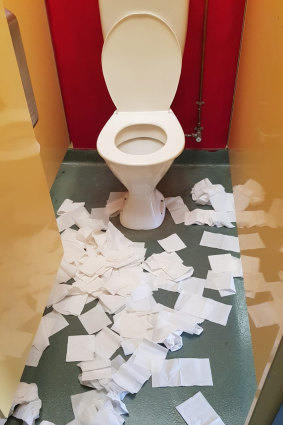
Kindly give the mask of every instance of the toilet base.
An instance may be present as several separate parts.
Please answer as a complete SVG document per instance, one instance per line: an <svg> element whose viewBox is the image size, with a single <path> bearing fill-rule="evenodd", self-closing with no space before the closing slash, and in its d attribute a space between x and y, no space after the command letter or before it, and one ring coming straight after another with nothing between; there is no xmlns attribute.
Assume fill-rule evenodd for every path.
<svg viewBox="0 0 283 425"><path fill-rule="evenodd" d="M130 229L137 230L148 230L153 229L159 227L162 223L164 219L165 215L165 204L164 197L156 188L150 196L144 197L138 197L130 193L131 192L126 193L124 206L120 213L120 221L123 226Z"/></svg>

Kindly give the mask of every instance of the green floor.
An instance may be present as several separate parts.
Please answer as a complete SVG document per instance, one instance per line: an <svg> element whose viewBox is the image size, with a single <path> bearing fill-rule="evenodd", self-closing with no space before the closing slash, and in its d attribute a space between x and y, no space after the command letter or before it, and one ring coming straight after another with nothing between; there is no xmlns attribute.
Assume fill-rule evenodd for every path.
<svg viewBox="0 0 283 425"><path fill-rule="evenodd" d="M253 398L256 386L249 327L242 279L237 279L236 283L237 295L221 298L214 291L205 289L204 295L227 304L234 304L226 327L205 321L203 325L204 331L200 337L184 334L183 339L184 344L182 349L173 353L169 352L168 358L185 357L210 358L214 387L198 387L152 388L150 379L138 394L126 396L125 401L130 414L124 418L127 425L181 425L185 423L174 407L200 390L220 416L226 425L243 425ZM39 388L39 395L43 404L38 424L43 420L48 420L58 425L64 425L73 419L70 395L89 390L78 383L79 368L73 363L66 363L65 359L68 335L84 334L85 332L77 317L66 316L70 326L50 338L51 345L45 351L37 368L26 367L21 380L29 383L36 382ZM104 206L110 192L123 190L121 183L115 178L95 152L85 151L68 151L51 191L55 212L65 198L69 198L75 201L85 201L88 209ZM231 193L231 182L227 151L208 152L186 151L177 160L158 186L159 190L167 197L180 195L191 210L196 207L190 196L191 187L198 181L207 177L214 183L220 183ZM160 228L150 231L132 231L121 227L117 217L112 221L129 238L135 241L146 241L147 255L163 251L156 241L176 232L180 235L188 247L178 253L187 265L193 266L195 270L194 276L205 279L209 266L207 255L225 253L224 251L198 246L204 230L232 235L236 235L236 229L215 228L193 225L194 226L175 225L167 211L164 222ZM177 296L175 293L159 290L155 296L158 301L173 308ZM18 420L10 418L6 424L19 424ZM85 312L94 306L95 301L87 305Z"/></svg>

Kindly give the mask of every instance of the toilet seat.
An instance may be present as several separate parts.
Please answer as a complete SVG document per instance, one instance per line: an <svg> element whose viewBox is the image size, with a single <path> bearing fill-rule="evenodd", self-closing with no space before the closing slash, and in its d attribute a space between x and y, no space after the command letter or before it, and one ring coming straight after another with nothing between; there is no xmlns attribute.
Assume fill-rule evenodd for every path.
<svg viewBox="0 0 283 425"><path fill-rule="evenodd" d="M102 68L105 81L110 95L118 111L156 111L169 110L178 86L182 64L182 52L176 35L164 20L151 13L132 13L119 21L111 28L105 39L102 52Z"/></svg>
<svg viewBox="0 0 283 425"><path fill-rule="evenodd" d="M98 152L104 159L120 165L143 166L147 166L162 163L175 158L183 151L185 142L184 134L180 124L173 112L171 110L167 111L158 111L114 112L101 131L98 138L97 145ZM115 143L115 138L120 131L130 126L138 125L140 124L147 124L159 127L165 132L167 140L161 148L152 153L148 153L141 155L128 154L120 150Z"/></svg>

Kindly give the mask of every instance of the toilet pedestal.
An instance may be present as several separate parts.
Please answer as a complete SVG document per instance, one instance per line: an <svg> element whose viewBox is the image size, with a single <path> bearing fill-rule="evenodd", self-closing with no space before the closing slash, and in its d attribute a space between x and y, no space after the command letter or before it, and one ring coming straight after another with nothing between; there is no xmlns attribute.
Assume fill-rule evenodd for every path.
<svg viewBox="0 0 283 425"><path fill-rule="evenodd" d="M146 197L137 196L128 192L126 194L123 209L120 213L120 218L121 224L125 227L136 230L148 230L153 229L159 227L162 223L164 219L165 215L165 202L164 197L156 188L150 196L146 195Z"/></svg>

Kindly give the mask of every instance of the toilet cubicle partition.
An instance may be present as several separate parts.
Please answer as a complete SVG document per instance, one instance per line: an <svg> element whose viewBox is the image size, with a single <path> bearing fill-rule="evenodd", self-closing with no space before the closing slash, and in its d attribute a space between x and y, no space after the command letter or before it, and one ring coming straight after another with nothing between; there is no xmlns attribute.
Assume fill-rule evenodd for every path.
<svg viewBox="0 0 283 425"><path fill-rule="evenodd" d="M32 341L38 326L62 256L62 247L49 194L46 178L40 152L40 146L35 135L26 101L19 70L2 0L0 0L0 55L1 59L0 76L1 85L0 100L0 196L1 203L0 214L1 231L0 242L0 374L0 417L8 415L15 391L22 374ZM43 124L51 118L46 109ZM40 112L45 110L39 107L39 120L42 119ZM34 85L35 99L39 96ZM54 107L59 114L60 104ZM37 104L44 105L44 98ZM53 99L51 90L49 102ZM56 160L52 167L56 168ZM45 137L51 134L47 132Z"/></svg>
<svg viewBox="0 0 283 425"><path fill-rule="evenodd" d="M248 0L246 10L230 134L229 143L232 185L241 185L252 179L254 185L259 188L261 195L257 203L246 208L251 220L244 226L244 214L237 211L239 241L242 254L247 255L247 261L255 259L259 263L258 273L253 275L243 262L244 282L247 292L247 305L250 316L250 325L258 389L247 422L251 425L270 425L279 409L283 399L283 373L282 366L283 346L282 342L283 326L283 273L282 269L283 241L283 196L282 175L283 153L283 123L282 119L283 101L283 86L282 82L283 68L283 2L279 1L260 0L256 2ZM246 250L243 244L245 237L254 237L261 238L263 244L261 249ZM264 220L258 221L259 213ZM256 320L255 312L261 320ZM257 276L262 280L258 283Z"/></svg>
<svg viewBox="0 0 283 425"><path fill-rule="evenodd" d="M38 116L36 122L34 122L34 133L37 140L40 145L40 152L48 185L50 189L69 144L69 137L56 66L45 5L45 0L39 0L35 2L32 0L21 1L15 0L3 0L3 4L8 15L9 28L18 65L27 97L27 102L31 104L31 95L32 91L34 95L33 104L33 110L37 110ZM30 79L29 90L27 90L27 78L29 74Z"/></svg>

